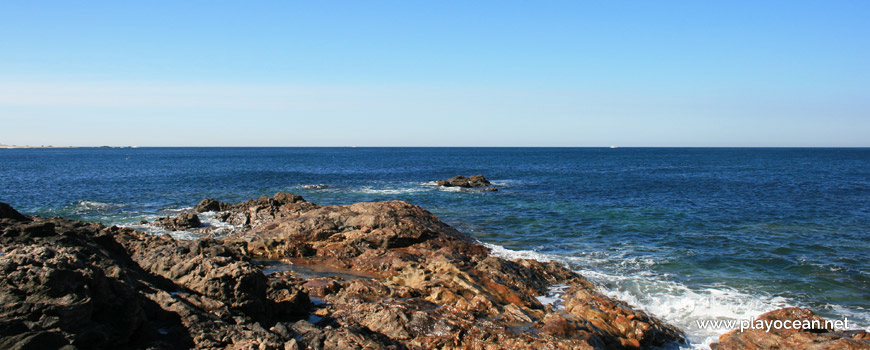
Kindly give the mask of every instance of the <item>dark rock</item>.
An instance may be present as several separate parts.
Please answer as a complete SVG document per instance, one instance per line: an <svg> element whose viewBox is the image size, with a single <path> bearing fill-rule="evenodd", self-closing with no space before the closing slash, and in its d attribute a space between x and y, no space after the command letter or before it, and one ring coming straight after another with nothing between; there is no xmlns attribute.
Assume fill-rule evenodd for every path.
<svg viewBox="0 0 870 350"><path fill-rule="evenodd" d="M259 322L274 322L275 318L292 321L306 316L311 304L302 286L284 281L267 282L261 271L251 264L244 245L239 242L197 241L178 241L166 236L152 236L127 229L55 218L33 217L23 221L0 220L0 301L0 349L46 348L89 349L120 348L148 348L171 349L209 348L246 349L250 348L281 349L294 338L292 334L278 335L263 329Z"/></svg>
<svg viewBox="0 0 870 350"><path fill-rule="evenodd" d="M194 211L198 213L213 211L215 212L227 210L230 208L230 204L212 199L204 199L198 204L194 207Z"/></svg>
<svg viewBox="0 0 870 350"><path fill-rule="evenodd" d="M0 309L0 322L6 330L0 334L0 348L33 348L37 345L48 348L59 348L66 345L74 345L80 348L104 348L127 344L134 335L143 333L147 320L146 311L150 302L137 293L137 286L141 285L136 272L111 238L97 224L85 224L57 218L35 218L16 224L0 223L0 232L19 232L14 235L3 234L0 238L0 246L4 252L0 259L0 300L4 301Z"/></svg>
<svg viewBox="0 0 870 350"><path fill-rule="evenodd" d="M870 349L870 335L865 331L860 330L850 331L825 329L825 320L814 314L811 310L804 308L791 307L774 310L759 316L756 321L769 322L778 321L805 321L811 326L815 320L821 327L815 329L771 328L770 333L765 329L734 330L719 337L718 342L710 345L713 350L762 349Z"/></svg>
<svg viewBox="0 0 870 350"><path fill-rule="evenodd" d="M465 177L461 175L458 175L448 180L437 180L436 182L439 186L448 187L475 188L482 187L484 191L498 191L498 189L494 187L491 187L491 183L482 175L476 175L469 177Z"/></svg>
<svg viewBox="0 0 870 350"><path fill-rule="evenodd" d="M448 180L438 180L437 182L439 186L456 187L462 187L466 188L473 187L482 187L491 186L491 184L484 176L479 174L469 177L458 175Z"/></svg>
<svg viewBox="0 0 870 350"><path fill-rule="evenodd" d="M267 318L266 279L261 270L253 265L245 254L246 248L244 242L222 242L211 239L204 239L196 241L178 241L165 236L145 236L138 239L121 242L131 254L131 258L147 271L170 280L180 287L217 300L234 310L260 320Z"/></svg>
<svg viewBox="0 0 870 350"><path fill-rule="evenodd" d="M307 289L309 294L313 296L321 298L325 296L336 292L341 289L341 285L336 281L332 279L326 278L316 278L308 281L302 286Z"/></svg>
<svg viewBox="0 0 870 350"><path fill-rule="evenodd" d="M193 213L182 213L175 217L165 217L155 220L154 224L167 229L177 231L200 227L202 224L197 214Z"/></svg>
<svg viewBox="0 0 870 350"><path fill-rule="evenodd" d="M28 220L27 217L21 214L10 206L9 204L0 202L0 219L10 219L18 221L23 221Z"/></svg>
<svg viewBox="0 0 870 350"><path fill-rule="evenodd" d="M278 192L273 196L274 200L278 202L283 204L290 203L294 203L305 202L302 196L291 193Z"/></svg>

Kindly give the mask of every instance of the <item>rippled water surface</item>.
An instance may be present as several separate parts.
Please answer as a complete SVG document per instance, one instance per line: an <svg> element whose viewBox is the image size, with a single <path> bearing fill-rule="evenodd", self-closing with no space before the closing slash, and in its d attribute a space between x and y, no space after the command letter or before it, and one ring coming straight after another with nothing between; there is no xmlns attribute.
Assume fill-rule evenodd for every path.
<svg viewBox="0 0 870 350"><path fill-rule="evenodd" d="M344 204L362 201L401 199L423 206L452 225L493 246L496 254L562 260L600 284L604 290L681 326L699 347L723 331L698 329L693 320L708 318L745 319L786 304L812 307L828 318L847 318L858 328L870 325L870 149L661 149L427 148L142 148L134 149L34 149L0 150L0 198L27 214L54 215L115 224L129 224L191 207L206 196L232 202L288 190L319 204ZM501 189L497 192L450 191L433 186L432 180L483 173ZM314 184L327 184L325 189L304 188Z"/></svg>

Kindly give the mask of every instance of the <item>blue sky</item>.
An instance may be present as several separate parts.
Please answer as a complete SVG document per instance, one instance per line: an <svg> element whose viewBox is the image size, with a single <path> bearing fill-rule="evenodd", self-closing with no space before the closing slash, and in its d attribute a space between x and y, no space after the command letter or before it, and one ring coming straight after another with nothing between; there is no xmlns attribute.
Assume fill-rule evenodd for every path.
<svg viewBox="0 0 870 350"><path fill-rule="evenodd" d="M167 2L70 2L2 1L0 13L0 143L37 145L272 146L787 146L870 146L870 1L618 1L596 2L469 1Z"/></svg>

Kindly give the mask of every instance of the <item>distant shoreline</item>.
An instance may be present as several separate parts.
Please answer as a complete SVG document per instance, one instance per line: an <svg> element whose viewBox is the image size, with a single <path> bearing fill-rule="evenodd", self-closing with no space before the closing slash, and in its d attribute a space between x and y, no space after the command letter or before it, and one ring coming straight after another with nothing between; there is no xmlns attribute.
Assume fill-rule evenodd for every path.
<svg viewBox="0 0 870 350"><path fill-rule="evenodd" d="M26 146L12 145L4 145L0 144L0 149L34 149L49 148L47 149L56 148L79 148L75 146L51 146L53 145L45 146L30 146L24 145Z"/></svg>

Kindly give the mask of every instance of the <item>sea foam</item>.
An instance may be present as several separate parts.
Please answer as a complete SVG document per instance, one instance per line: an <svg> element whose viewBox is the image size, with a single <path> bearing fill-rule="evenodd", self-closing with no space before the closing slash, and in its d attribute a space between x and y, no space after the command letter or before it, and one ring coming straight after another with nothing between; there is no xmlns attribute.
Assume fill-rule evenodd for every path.
<svg viewBox="0 0 870 350"><path fill-rule="evenodd" d="M682 348L691 349L709 349L711 343L716 341L720 335L730 330L723 329L700 329L695 321L707 319L740 320L753 318L765 312L784 307L793 306L793 302L781 297L747 293L724 286L711 286L703 288L693 288L662 275L650 271L629 275L610 274L588 269L588 265L598 265L603 260L592 256L563 256L538 252L530 250L512 250L498 245L482 243L491 250L491 255L509 259L521 258L542 261L561 261L595 284L601 292L615 299L621 300L678 327L685 332L690 343ZM553 285L546 295L537 297L544 304L560 305L565 285ZM650 265L654 263L648 259L637 259L626 263L644 265Z"/></svg>

